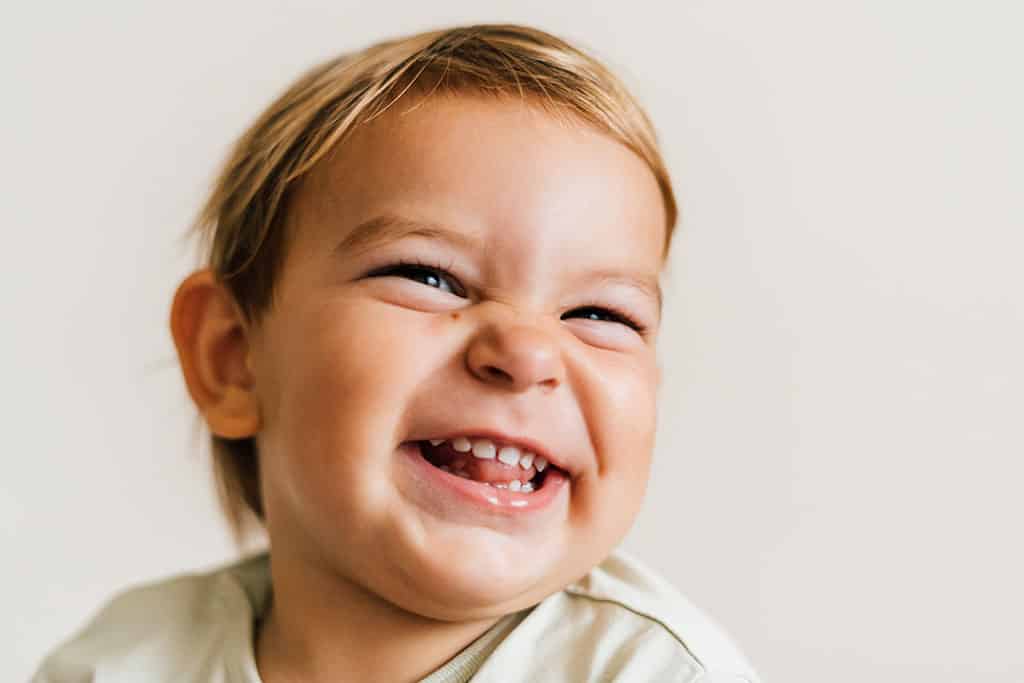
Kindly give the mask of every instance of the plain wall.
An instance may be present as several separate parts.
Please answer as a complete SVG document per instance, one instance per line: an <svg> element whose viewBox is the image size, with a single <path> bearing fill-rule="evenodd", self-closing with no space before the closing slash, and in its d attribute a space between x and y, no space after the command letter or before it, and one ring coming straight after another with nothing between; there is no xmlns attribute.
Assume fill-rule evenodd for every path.
<svg viewBox="0 0 1024 683"><path fill-rule="evenodd" d="M211 493L205 444L180 379L166 322L171 293L195 261L182 236L227 145L290 80L317 60L385 37L459 22L524 21L582 42L622 74L647 106L660 132L682 202L682 223L667 277L668 302L661 349L666 375L654 474L644 509L626 544L728 628L768 682L801 683L869 681L1007 683L1024 681L1022 523L1024 350L1024 152L1022 86L1024 4L1017 2L728 0L672 3L558 1L393 3L235 1L154 3L108 1L8 4L1 22L3 176L2 411L0 681L26 680L44 653L79 627L110 594L132 583L223 562L235 556Z"/></svg>

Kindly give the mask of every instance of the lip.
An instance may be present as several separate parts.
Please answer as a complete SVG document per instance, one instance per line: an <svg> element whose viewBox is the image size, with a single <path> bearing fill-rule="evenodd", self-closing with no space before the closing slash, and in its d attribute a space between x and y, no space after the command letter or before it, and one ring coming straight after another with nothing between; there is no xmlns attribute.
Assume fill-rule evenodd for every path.
<svg viewBox="0 0 1024 683"><path fill-rule="evenodd" d="M487 439L503 444L514 445L524 452L533 452L536 456L545 458L549 464L572 476L573 469L559 457L553 454L542 444L528 438L521 438L491 429L484 428L476 429L469 428L443 435L435 435L421 440L436 439L442 439L448 442L459 437L467 437Z"/></svg>
<svg viewBox="0 0 1024 683"><path fill-rule="evenodd" d="M517 517L539 513L553 507L554 503L567 492L569 480L565 473L553 467L539 489L529 493L516 492L506 489L498 489L489 485L447 473L431 464L423 457L418 442L406 442L399 449L402 457L411 469L416 479L427 484L431 495L437 497L438 491L441 497L461 503L461 507L489 516L506 516ZM451 511L449 506L441 505L446 512Z"/></svg>

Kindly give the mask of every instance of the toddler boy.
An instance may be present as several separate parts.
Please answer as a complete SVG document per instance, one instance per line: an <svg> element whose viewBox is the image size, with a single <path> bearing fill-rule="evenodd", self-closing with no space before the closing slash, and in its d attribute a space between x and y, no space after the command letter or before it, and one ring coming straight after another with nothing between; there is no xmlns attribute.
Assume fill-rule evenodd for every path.
<svg viewBox="0 0 1024 683"><path fill-rule="evenodd" d="M661 313L659 279L676 219L676 203L649 121L618 80L593 59L549 34L519 26L472 26L406 37L328 62L305 74L252 125L232 151L197 225L207 241L208 266L183 281L172 304L171 326L186 384L210 431L222 498L236 531L263 524L270 552L212 573L186 576L128 592L110 603L85 630L46 659L37 683L155 681L263 683L362 681L757 681L728 638L662 580L614 548L631 526L644 494L654 440L658 370L655 352Z"/></svg>

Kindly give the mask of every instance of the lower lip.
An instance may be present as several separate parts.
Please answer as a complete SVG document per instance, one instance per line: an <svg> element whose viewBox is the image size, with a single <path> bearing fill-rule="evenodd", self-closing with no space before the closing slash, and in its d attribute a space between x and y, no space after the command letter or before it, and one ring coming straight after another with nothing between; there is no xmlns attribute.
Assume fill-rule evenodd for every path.
<svg viewBox="0 0 1024 683"><path fill-rule="evenodd" d="M564 472L550 467L540 488L532 492L526 493L515 492L508 489L499 489L487 484L464 478L446 472L428 462L422 455L418 443L406 443L399 449L403 456L414 469L419 478L425 480L448 496L488 513L495 514L518 515L538 512L549 508L567 486L568 480Z"/></svg>

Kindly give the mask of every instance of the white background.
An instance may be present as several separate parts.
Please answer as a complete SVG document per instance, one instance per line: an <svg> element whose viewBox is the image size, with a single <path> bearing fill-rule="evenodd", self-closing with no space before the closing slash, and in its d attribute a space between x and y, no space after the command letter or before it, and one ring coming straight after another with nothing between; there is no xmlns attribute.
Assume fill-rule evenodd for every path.
<svg viewBox="0 0 1024 683"><path fill-rule="evenodd" d="M301 70L322 58L390 36L458 22L525 21L579 41L618 69L646 104L662 136L683 206L683 221L669 269L662 424L649 498L628 544L727 627L769 682L792 683L875 681L1024 682L1022 513L1024 373L1024 202L1023 3L1016 1L810 0L593 3L543 0L508 2L120 2L8 3L1 21L3 286L0 290L3 448L0 484L0 681L25 680L44 652L71 633L114 591L134 582L223 562L233 554L208 484L207 455L175 363L166 321L171 293L195 257L181 236L230 140Z"/></svg>

